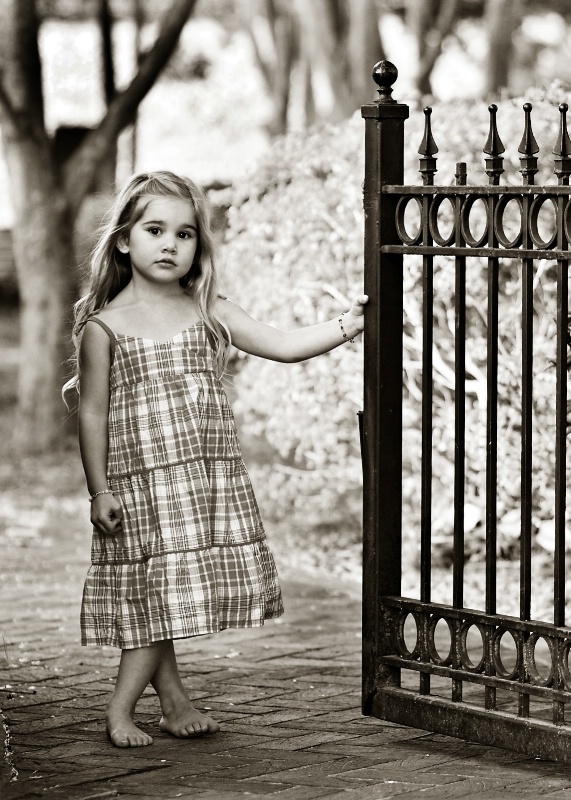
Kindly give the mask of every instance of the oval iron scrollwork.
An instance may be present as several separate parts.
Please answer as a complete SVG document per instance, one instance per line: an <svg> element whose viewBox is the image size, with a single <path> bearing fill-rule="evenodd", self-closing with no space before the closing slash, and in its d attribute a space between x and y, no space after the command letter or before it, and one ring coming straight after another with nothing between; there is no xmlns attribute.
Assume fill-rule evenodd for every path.
<svg viewBox="0 0 571 800"><path fill-rule="evenodd" d="M466 621L460 626L459 637L459 655L463 668L467 671L477 673L481 673L485 670L486 656L488 645L489 633L482 624ZM472 628L478 630L481 637L482 655L477 663L472 662L468 649L467 639L469 633Z"/></svg>
<svg viewBox="0 0 571 800"><path fill-rule="evenodd" d="M454 204L452 199L446 195L438 195L433 198L429 212L429 230L434 241L441 246L446 247L452 244L456 236L456 225ZM450 231L447 236L443 236L440 231L440 224L438 218L439 211L444 201L450 202L453 223Z"/></svg>
<svg viewBox="0 0 571 800"><path fill-rule="evenodd" d="M522 243L523 217L523 206L521 198L513 195L503 195L499 200L496 207L494 217L494 222L495 234L499 242L504 248L509 249L520 247ZM519 207L519 231L515 237L509 238L505 231L504 222L504 215L507 208L510 203L516 203Z"/></svg>
<svg viewBox="0 0 571 800"><path fill-rule="evenodd" d="M422 218L422 203L420 198L415 196L406 196L400 198L397 204L396 213L396 226L399 237L405 245L414 246L419 244L422 238L423 233ZM419 214L418 230L413 236L407 230L405 219L406 210L411 201L415 201L417 205Z"/></svg>
<svg viewBox="0 0 571 800"><path fill-rule="evenodd" d="M532 633L524 644L524 658L527 672L531 683L540 686L547 687L553 685L555 662L555 650L553 640L549 637L536 633ZM550 669L547 677L543 677L539 671L537 665L535 649L538 643L542 639L546 642L550 655Z"/></svg>
<svg viewBox="0 0 571 800"><path fill-rule="evenodd" d="M461 216L461 229L463 238L469 247L478 248L487 243L489 232L489 222L486 208L485 226L479 238L473 234L470 222L470 217L473 208L478 200L485 204L485 198L477 195L470 195L466 197L462 207Z"/></svg>
<svg viewBox="0 0 571 800"><path fill-rule="evenodd" d="M529 230L531 238L535 246L540 249L551 249L556 246L557 238L557 216L558 212L557 201L555 197L547 195L537 195L532 202L529 211ZM544 205L547 201L551 202L554 210L554 218L553 233L549 239L543 239L539 230L539 215Z"/></svg>
<svg viewBox="0 0 571 800"><path fill-rule="evenodd" d="M522 657L521 652L521 638L518 632L510 630L505 627L500 627L495 630L493 636L492 649L494 665L497 675L507 680L512 680L519 675ZM515 664L511 670L506 667L502 659L501 650L501 640L506 633L512 637L515 645Z"/></svg>

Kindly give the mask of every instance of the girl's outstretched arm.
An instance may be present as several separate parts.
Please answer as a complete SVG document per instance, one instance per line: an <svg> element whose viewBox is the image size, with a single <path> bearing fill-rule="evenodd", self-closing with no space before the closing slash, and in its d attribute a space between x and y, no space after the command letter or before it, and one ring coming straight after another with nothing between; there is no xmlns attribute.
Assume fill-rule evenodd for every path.
<svg viewBox="0 0 571 800"><path fill-rule="evenodd" d="M121 528L122 509L120 504L112 494L107 492L108 419L110 390L109 385L110 368L111 362L109 336L99 325L88 322L83 331L79 354L80 396L79 405L79 439L81 456L89 493L93 495L102 492L91 502L91 521L100 533L111 534L118 533Z"/></svg>
<svg viewBox="0 0 571 800"><path fill-rule="evenodd" d="M216 309L229 328L233 344L241 350L254 355L281 362L295 362L305 360L329 351L361 333L364 327L364 307L368 300L367 295L361 295L354 300L349 311L325 322L285 332L256 320L235 303L226 299L219 299Z"/></svg>

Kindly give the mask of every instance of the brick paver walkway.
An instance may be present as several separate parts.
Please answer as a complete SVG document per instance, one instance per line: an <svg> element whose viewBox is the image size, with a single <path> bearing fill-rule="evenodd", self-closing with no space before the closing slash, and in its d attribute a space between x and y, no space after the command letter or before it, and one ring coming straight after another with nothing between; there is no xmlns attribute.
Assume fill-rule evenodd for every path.
<svg viewBox="0 0 571 800"><path fill-rule="evenodd" d="M286 576L284 584L287 615L260 630L232 631L178 644L184 678L200 709L209 709L222 723L222 732L212 737L177 741L158 731L158 700L151 691L141 700L139 722L155 739L151 747L128 750L113 749L105 737L102 716L117 664L117 650L79 648L77 620L80 593L87 560L86 532L75 533L85 508L56 502L45 520L45 508L35 527L33 514L6 527L1 540L0 700L9 745L0 778L0 799L47 797L92 800L103 798L191 798L221 800L250 797L286 800L380 800L404 795L429 800L539 797L571 798L571 767L533 760L514 754L360 716L360 608L358 599L340 588L299 576Z"/></svg>

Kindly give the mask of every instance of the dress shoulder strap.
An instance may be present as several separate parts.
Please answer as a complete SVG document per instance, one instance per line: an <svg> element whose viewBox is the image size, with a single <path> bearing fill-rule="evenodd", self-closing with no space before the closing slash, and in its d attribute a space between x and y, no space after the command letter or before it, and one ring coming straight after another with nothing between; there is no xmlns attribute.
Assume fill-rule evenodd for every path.
<svg viewBox="0 0 571 800"><path fill-rule="evenodd" d="M89 322L93 322L99 325L107 334L110 340L111 351L111 355L112 361L115 355L116 343L116 338L113 332L103 321L96 317L94 315L88 319Z"/></svg>

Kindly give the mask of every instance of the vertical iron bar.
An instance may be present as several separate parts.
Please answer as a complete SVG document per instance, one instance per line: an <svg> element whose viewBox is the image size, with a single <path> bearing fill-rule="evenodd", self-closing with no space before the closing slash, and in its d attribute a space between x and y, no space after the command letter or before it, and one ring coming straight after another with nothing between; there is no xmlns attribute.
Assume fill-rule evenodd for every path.
<svg viewBox="0 0 571 800"><path fill-rule="evenodd" d="M532 523L532 477L533 455L532 450L533 438L532 434L533 412L533 259L526 258L522 260L522 396L521 469L521 526L520 549L520 619L529 621L531 613L531 557ZM522 199L522 208L523 248L531 248L532 244L528 226L530 197L525 195ZM522 692L519 696L519 716L529 717L529 694ZM521 680L525 677L522 673Z"/></svg>
<svg viewBox="0 0 571 800"><path fill-rule="evenodd" d="M465 441L465 347L466 325L466 262L464 257L456 257L455 262L455 282L456 304L455 339L455 455L454 490L454 552L453 575L453 606L460 609L463 605L464 534Z"/></svg>
<svg viewBox="0 0 571 800"><path fill-rule="evenodd" d="M455 257L455 298L456 308L455 331L455 446L454 469L454 528L453 559L453 606L460 609L464 604L464 566L465 454L465 406L466 394L465 389L466 365L466 256ZM454 204L455 238L456 246L464 246L465 242L462 232L461 221L462 198L458 197ZM459 703L462 699L462 680L452 680L452 700ZM456 184L463 186L466 182L466 169L464 164L457 164Z"/></svg>
<svg viewBox="0 0 571 800"><path fill-rule="evenodd" d="M499 258L488 258L487 358L487 414L486 429L487 435L486 458L486 612L492 614L496 613L497 532L497 403L498 381L498 305L499 283ZM490 118L489 136L484 147L486 171L490 185L499 185L501 177L504 171L502 154L505 150L497 128L497 106L493 104L488 107ZM488 222L488 242L490 246L498 247L495 218L497 197L489 194L487 198ZM489 631L486 652L486 673L491 676L496 673L493 656L492 631ZM485 709L496 709L496 687L485 687Z"/></svg>
<svg viewBox="0 0 571 800"><path fill-rule="evenodd" d="M421 496L420 601L431 602L431 554L432 508L433 386L433 313L434 299L433 295L434 261L432 256L424 255L423 260L423 307L422 392ZM430 186L434 184L434 176L437 170L435 157L438 149L432 136L430 119L432 108L424 108L425 119L424 136L419 148L420 162L420 170L424 185ZM432 245L433 239L430 231L429 216L432 199L429 195L422 195L422 240L424 245ZM431 678L430 673L420 672L419 689L421 694L430 694ZM423 661L429 661L430 657L427 651L427 636L421 638L421 657Z"/></svg>
<svg viewBox="0 0 571 800"><path fill-rule="evenodd" d="M567 379L568 329L569 317L568 286L569 271L567 260L562 259L557 261L557 329L556 374L555 509L554 586L554 625L565 626L565 539L566 485ZM571 143L567 129L566 115L568 108L567 104L561 104L559 108L560 114L560 132L554 151L556 156L555 167L559 185L569 185L571 170L571 161L569 157ZM559 250L569 250L569 245L564 221L566 198L557 197L557 245ZM565 682L560 663L564 657L560 643L558 642L558 657L554 660L558 666L553 684L556 689L564 688ZM565 721L565 705L557 701L553 701L553 722L562 726Z"/></svg>
<svg viewBox="0 0 571 800"><path fill-rule="evenodd" d="M556 383L556 442L555 465L555 540L554 563L554 625L565 626L565 551L566 481L567 391L567 346L569 309L568 296L568 261L560 259L557 263L557 344L556 367L557 372ZM565 720L565 704L554 700L553 707L553 720L555 724L563 724ZM560 670L558 670L554 682L555 688L562 689L565 684ZM565 198L558 198L561 213L558 218L563 219L563 214ZM560 656L554 663L560 664L563 657L559 641L558 644ZM568 241L562 241L562 249L568 249Z"/></svg>
<svg viewBox="0 0 571 800"><path fill-rule="evenodd" d="M400 685L400 669L383 665L381 659L384 651L390 649L389 633L380 621L382 595L400 595L401 579L402 520L402 386L403 256L381 253L381 244L399 244L395 221L396 197L381 192L384 184L402 184L404 177L404 121L409 115L408 106L396 103L391 97L391 87L398 74L394 65L385 61L375 65L373 76L379 88L379 101L362 107L365 124L365 169L364 192L365 230L365 292L370 298L366 311L366 325L364 349L363 502L364 531L363 576L363 714L383 713L377 702L381 685Z"/></svg>
<svg viewBox="0 0 571 800"><path fill-rule="evenodd" d="M569 307L568 300L568 260L562 259L557 262L557 340L556 363L556 431L555 466L555 525L554 578L554 625L565 626L565 525L566 491L567 379L567 348ZM565 236L563 219L566 197L558 197L558 222L560 243L557 248L568 251L569 245Z"/></svg>
<svg viewBox="0 0 571 800"><path fill-rule="evenodd" d="M432 479L433 411L432 407L433 391L433 256L423 256L423 341L422 374L422 434L421 457L421 538L420 561L420 599L424 602L431 602L431 541L432 519ZM423 225L423 244L433 244L429 231L428 218L430 198L423 195L422 209Z"/></svg>
<svg viewBox="0 0 571 800"><path fill-rule="evenodd" d="M522 259L522 424L521 447L521 527L520 550L520 619L529 621L531 612L531 546L532 524L532 446L533 382L533 261L529 259ZM521 692L519 696L518 714L522 717L529 717L529 694ZM524 213L527 213L528 204L524 198ZM524 670L523 663L520 668Z"/></svg>
<svg viewBox="0 0 571 800"><path fill-rule="evenodd" d="M565 543L566 482L567 390L567 346L569 309L568 296L568 260L559 260L557 264L557 320L556 385L556 437L555 460L555 541L554 564L554 625L565 626ZM562 220L565 198L558 198L560 209L560 218ZM560 249L568 250L568 242L563 241Z"/></svg>
<svg viewBox="0 0 571 800"><path fill-rule="evenodd" d="M497 440L498 418L498 338L499 316L498 305L499 283L499 258L488 258L488 299L487 322L487 414L486 483L486 614L496 614L497 598L496 578L497 574L497 460L498 444ZM490 207L493 214L495 197L490 196Z"/></svg>
<svg viewBox="0 0 571 800"><path fill-rule="evenodd" d="M531 611L531 545L532 523L532 466L533 376L533 259L522 259L522 430L521 503L520 608L522 619L529 619ZM538 171L538 146L532 131L531 118L532 105L526 102L523 107L525 117L524 132L519 147L521 171L524 185L533 185L535 175ZM529 212L531 201L529 196L524 196L522 203L522 219L523 247L529 248L533 246L529 226ZM519 693L519 714L523 717L529 717L529 694ZM528 679L523 663L520 667L520 682ZM529 634L524 633L524 646Z"/></svg>
<svg viewBox="0 0 571 800"><path fill-rule="evenodd" d="M533 412L533 259L522 259L522 431L521 454L521 528L520 551L520 614L522 619L529 620L531 612L531 569L532 497L532 457L533 439L532 434ZM526 103L523 107L525 117L524 132L519 147L521 171L524 185L533 185L535 176L538 170L538 159L536 155L539 149L532 130L531 119L532 104ZM529 214L531 202L530 195L522 197L522 247L527 248L533 247L530 230ZM530 698L528 693L520 692L518 713L522 717L529 717ZM519 681L524 682L528 679L528 672L522 658L520 665ZM524 631L522 644L524 648L529 635Z"/></svg>
<svg viewBox="0 0 571 800"><path fill-rule="evenodd" d="M499 258L488 258L487 336L487 388L486 439L486 590L485 609L487 614L494 615L497 610L497 463L498 444L497 440L498 426L498 339L499 317L498 303L499 287ZM488 198L488 245L493 248L498 246L494 222L497 197L491 194ZM496 708L496 687L487 686L485 690L485 707L492 710ZM489 676L495 674L493 660L488 653L486 660L486 671Z"/></svg>
<svg viewBox="0 0 571 800"><path fill-rule="evenodd" d="M422 412L421 477L421 533L420 568L420 599L424 602L431 602L431 544L432 522L432 449L433 437L432 433L433 363L433 256L423 256L423 345L422 368ZM429 196L423 196L422 205L423 227L423 242L430 245L432 241L429 230L428 217L430 200ZM430 694L431 677L430 673L420 672L419 689L421 694ZM429 660L428 652L423 652L421 656L424 660ZM423 637L422 641L424 650L427 640Z"/></svg>

